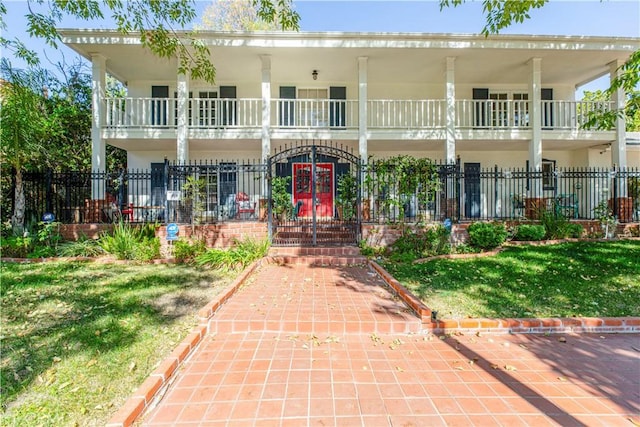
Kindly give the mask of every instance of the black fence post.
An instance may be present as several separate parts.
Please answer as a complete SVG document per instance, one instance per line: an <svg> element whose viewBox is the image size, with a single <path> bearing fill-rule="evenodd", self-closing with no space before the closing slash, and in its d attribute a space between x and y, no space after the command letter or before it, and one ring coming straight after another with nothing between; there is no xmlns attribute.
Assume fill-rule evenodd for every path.
<svg viewBox="0 0 640 427"><path fill-rule="evenodd" d="M618 217L619 210L618 212L618 175L616 165L614 165L612 171L610 172L610 176L613 181L612 185L613 191L611 205L613 211L613 215L616 219L620 219Z"/></svg>
<svg viewBox="0 0 640 427"><path fill-rule="evenodd" d="M53 198L52 177L53 171L49 168L46 173L46 187L45 191L46 209L46 213L51 213L53 209L53 201L52 196Z"/></svg>
<svg viewBox="0 0 640 427"><path fill-rule="evenodd" d="M494 165L494 219L498 218L498 174L499 173L497 165Z"/></svg>
<svg viewBox="0 0 640 427"><path fill-rule="evenodd" d="M170 222L169 217L169 210L167 194L169 186L169 163L167 158L165 157L164 161L164 165L163 182L164 189L163 193L164 197L163 203L164 207L164 219L167 224Z"/></svg>

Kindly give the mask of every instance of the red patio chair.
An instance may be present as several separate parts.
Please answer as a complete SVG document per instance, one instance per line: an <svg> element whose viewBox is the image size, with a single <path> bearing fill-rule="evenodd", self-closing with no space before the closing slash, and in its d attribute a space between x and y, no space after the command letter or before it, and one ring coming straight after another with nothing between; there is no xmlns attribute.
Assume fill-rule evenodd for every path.
<svg viewBox="0 0 640 427"><path fill-rule="evenodd" d="M236 219L240 219L240 214L249 214L251 219L255 214L255 210L256 204L255 202L251 203L249 196L243 192L239 192L236 196Z"/></svg>

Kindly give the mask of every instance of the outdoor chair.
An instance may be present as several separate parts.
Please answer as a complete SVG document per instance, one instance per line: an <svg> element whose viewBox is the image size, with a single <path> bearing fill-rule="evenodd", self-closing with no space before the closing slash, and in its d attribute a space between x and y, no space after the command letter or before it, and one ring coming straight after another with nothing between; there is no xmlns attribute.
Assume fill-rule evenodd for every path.
<svg viewBox="0 0 640 427"><path fill-rule="evenodd" d="M125 220L133 223L134 215L134 211L132 202L124 209L120 208L116 203L112 203L108 205L103 209L104 216L105 215L109 222L117 222L121 220Z"/></svg>
<svg viewBox="0 0 640 427"><path fill-rule="evenodd" d="M235 218L239 219L241 214L249 214L249 218L253 218L255 214L256 202L251 203L249 196L243 192L239 192L236 196L236 211Z"/></svg>
<svg viewBox="0 0 640 427"><path fill-rule="evenodd" d="M525 203L523 196L511 194L510 196L512 211L512 217L519 218L524 217Z"/></svg>
<svg viewBox="0 0 640 427"><path fill-rule="evenodd" d="M555 211L556 215L560 216L561 215L568 218L578 218L578 200L576 194L561 194L556 197L555 202Z"/></svg>

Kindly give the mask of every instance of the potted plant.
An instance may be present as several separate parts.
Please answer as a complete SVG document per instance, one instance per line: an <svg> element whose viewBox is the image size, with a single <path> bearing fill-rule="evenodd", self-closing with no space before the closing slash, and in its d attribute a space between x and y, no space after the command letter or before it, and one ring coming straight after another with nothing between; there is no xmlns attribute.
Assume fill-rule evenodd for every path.
<svg viewBox="0 0 640 427"><path fill-rule="evenodd" d="M286 218L291 213L292 207L291 196L288 190L290 179L290 177L275 177L271 179L272 191L272 208L274 217L281 219Z"/></svg>
<svg viewBox="0 0 640 427"><path fill-rule="evenodd" d="M336 203L338 212L339 219L349 221L355 219L357 210L358 185L355 177L350 173L345 173L338 178Z"/></svg>
<svg viewBox="0 0 640 427"><path fill-rule="evenodd" d="M205 186L206 184L204 178L197 178L193 176L188 176L185 182L182 186L182 213L185 217L186 222L198 223L201 221L205 206Z"/></svg>
<svg viewBox="0 0 640 427"><path fill-rule="evenodd" d="M615 235L617 223L617 220L610 209L606 200L603 200L593 209L595 217L597 218L600 223L605 238L613 238Z"/></svg>

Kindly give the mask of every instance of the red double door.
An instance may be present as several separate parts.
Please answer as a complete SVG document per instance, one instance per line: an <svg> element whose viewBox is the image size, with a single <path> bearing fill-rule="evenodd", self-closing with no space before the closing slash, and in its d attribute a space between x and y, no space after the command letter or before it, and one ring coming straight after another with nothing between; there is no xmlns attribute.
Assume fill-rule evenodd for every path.
<svg viewBox="0 0 640 427"><path fill-rule="evenodd" d="M311 163L293 163L293 201L294 205L301 201L302 203L298 213L298 217L311 218L313 214L313 209L315 208L317 218L332 218L334 211L334 163L316 163L316 173L314 178L312 171L313 168ZM316 199L314 203L313 199L313 188L315 187Z"/></svg>

